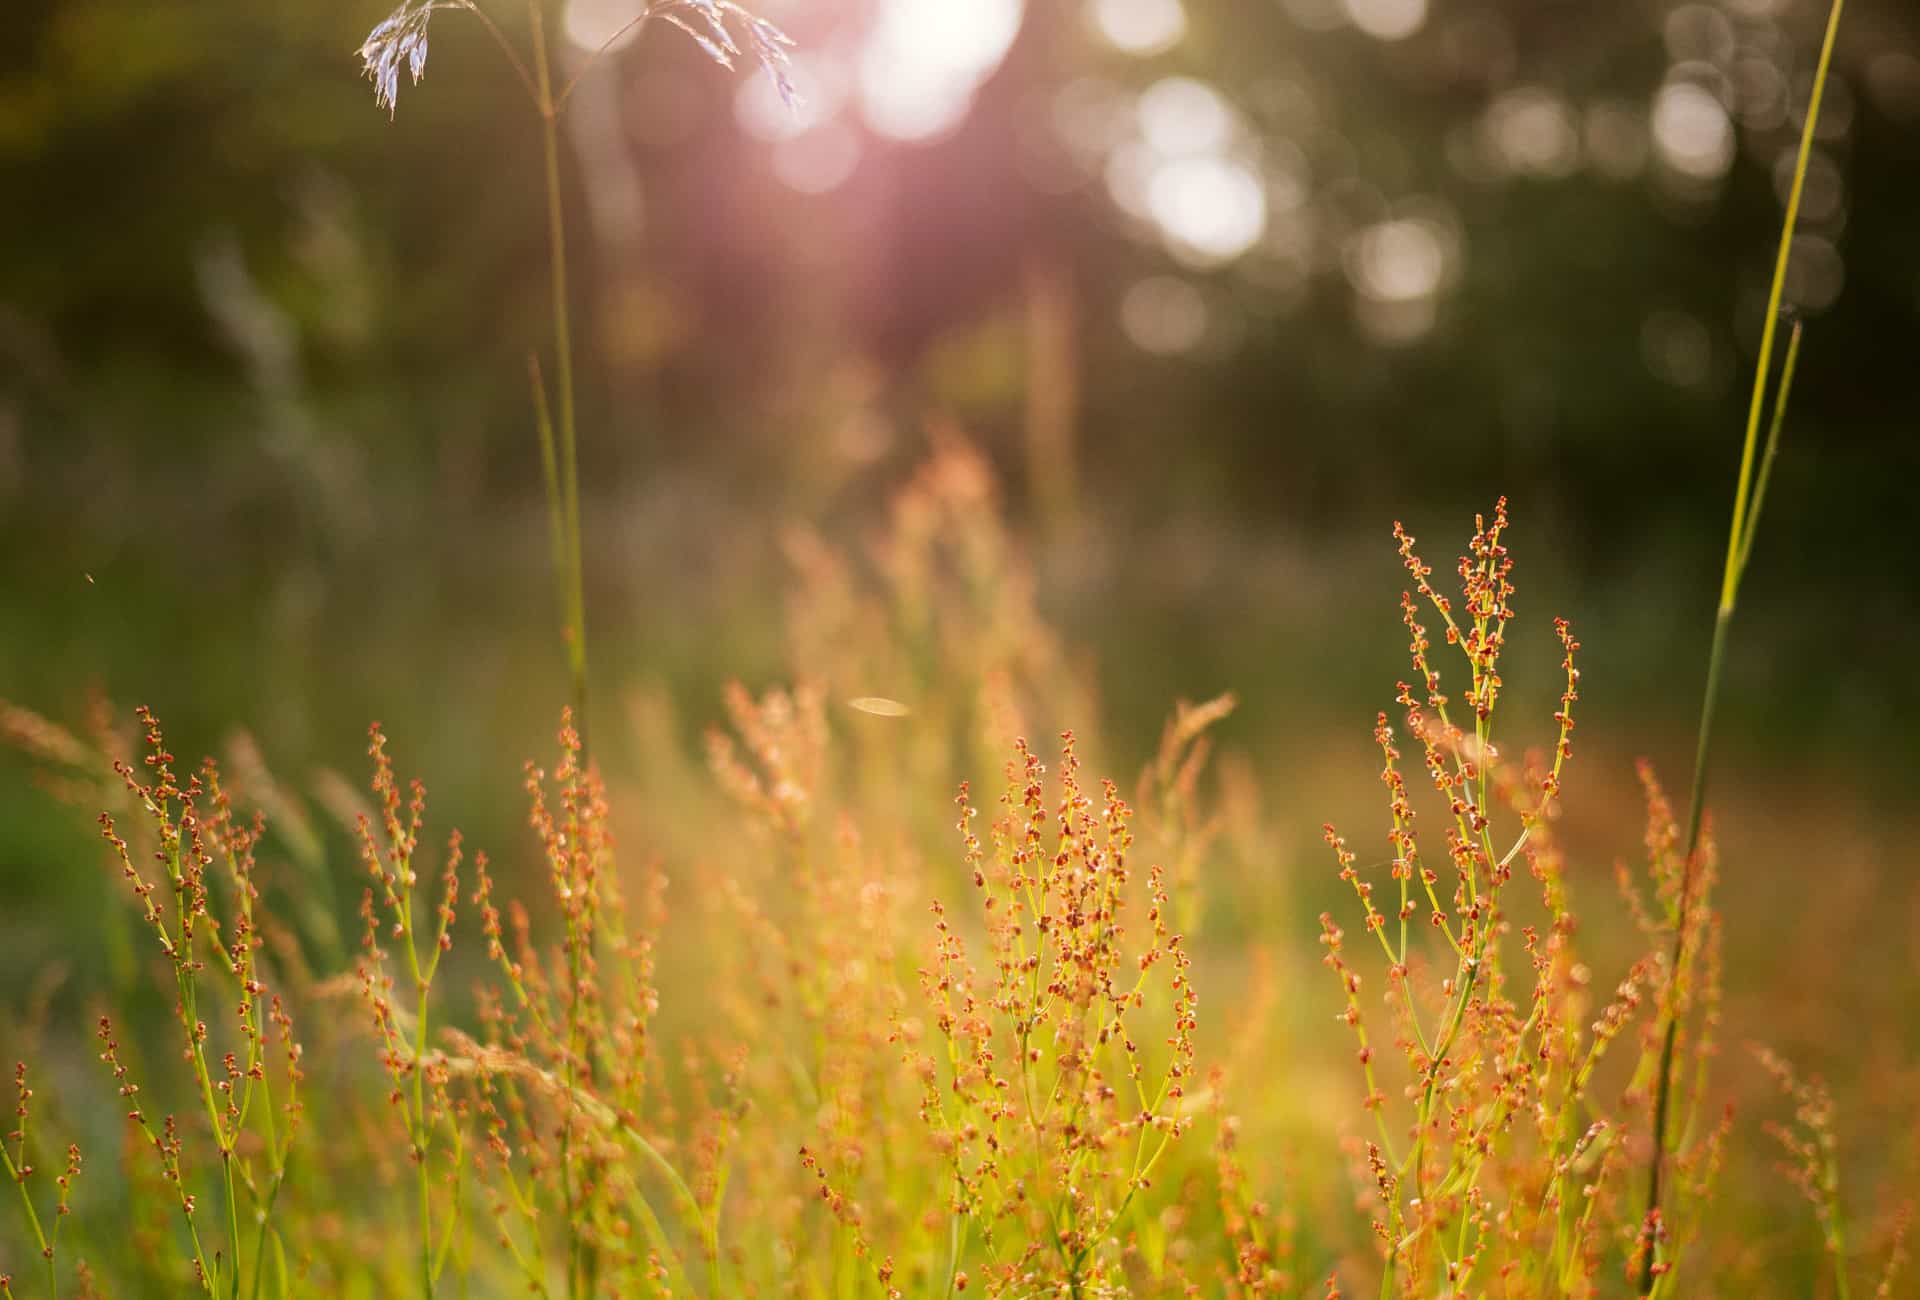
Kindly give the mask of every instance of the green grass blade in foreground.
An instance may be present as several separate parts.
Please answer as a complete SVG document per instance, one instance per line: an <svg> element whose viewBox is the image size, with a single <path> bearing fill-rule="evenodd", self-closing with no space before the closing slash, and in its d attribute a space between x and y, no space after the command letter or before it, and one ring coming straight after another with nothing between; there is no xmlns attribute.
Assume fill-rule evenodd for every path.
<svg viewBox="0 0 1920 1300"><path fill-rule="evenodd" d="M1655 1095L1653 1143L1644 1223L1660 1212L1674 1056L1681 1017L1673 990L1680 985L1689 955L1690 915L1704 805L1713 719L1732 619L1788 397L1800 334L1797 324L1777 393L1766 455L1756 483L1755 460L1794 230L1844 1L1833 0L1806 113L1770 289L1749 411L1697 739L1679 897L1674 917L1675 941L1669 972L1669 993L1660 1006L1664 1029ZM1650 1243L1641 1267L1638 1291L1644 1295L1653 1282L1658 1247Z"/></svg>

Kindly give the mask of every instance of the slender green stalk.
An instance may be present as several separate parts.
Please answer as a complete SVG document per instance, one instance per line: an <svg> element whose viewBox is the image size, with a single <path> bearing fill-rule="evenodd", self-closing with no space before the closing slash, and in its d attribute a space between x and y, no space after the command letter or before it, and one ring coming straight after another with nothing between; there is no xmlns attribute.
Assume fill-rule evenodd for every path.
<svg viewBox="0 0 1920 1300"><path fill-rule="evenodd" d="M547 476L549 500L560 501L556 550L561 557L559 577L564 592L568 662L572 685L575 726L581 738L583 758L588 753L587 666L582 547L578 479L577 426L563 190L560 165L559 102L556 97L541 0L528 0L537 102L541 120L548 225L557 407L557 422L542 416L543 468ZM553 456L553 433L557 427L558 457ZM544 407L544 389L538 394Z"/></svg>
<svg viewBox="0 0 1920 1300"><path fill-rule="evenodd" d="M1743 573L1749 559L1758 521L1772 473L1803 334L1803 322L1796 319L1790 337L1775 400L1765 451L1762 458L1751 509L1746 522L1746 530L1739 549L1738 568Z"/></svg>
<svg viewBox="0 0 1920 1300"><path fill-rule="evenodd" d="M1838 1166L1831 1146L1823 1142L1826 1147L1822 1186L1822 1191L1825 1198L1827 1244L1833 1264L1837 1300L1851 1300L1851 1288L1847 1270L1847 1251L1838 1186Z"/></svg>
<svg viewBox="0 0 1920 1300"><path fill-rule="evenodd" d="M945 1285L942 1292L943 1300L953 1295L960 1263L965 1251L966 1229L968 1221L965 1215L955 1214L950 1218L949 1233L949 1258Z"/></svg>
<svg viewBox="0 0 1920 1300"><path fill-rule="evenodd" d="M256 1255L257 1264L251 1294L255 1300L260 1296L266 1271L267 1248L270 1242L275 1246L277 1260L279 1249L279 1233L271 1228L272 1214L286 1175L285 1158L283 1154L281 1167L277 1171L257 1216ZM281 1295L285 1295L284 1260L279 1260L281 1274Z"/></svg>
<svg viewBox="0 0 1920 1300"><path fill-rule="evenodd" d="M565 508L561 491L551 406L538 356L530 355L528 359L529 379L533 400L542 460L542 471L548 510L552 561L563 629L568 623L570 606L565 578L567 563Z"/></svg>
<svg viewBox="0 0 1920 1300"><path fill-rule="evenodd" d="M236 1191L233 1174L234 1152L229 1148L222 1151L222 1167L226 1206L230 1254L228 1290L231 1300L238 1300L241 1288L240 1281L241 1264L240 1247L240 1233Z"/></svg>
<svg viewBox="0 0 1920 1300"><path fill-rule="evenodd" d="M428 1034L428 987L421 981L417 1006L417 1032L412 1080L413 1090L412 1106L417 1126L416 1149L416 1168L420 1233L420 1261L424 1295L431 1300L435 1293L435 1278L431 1205L431 1176L428 1165L431 1136L431 1126L427 1115L424 1088ZM406 938L411 956L413 937L409 933Z"/></svg>
<svg viewBox="0 0 1920 1300"><path fill-rule="evenodd" d="M557 454L556 423L537 360L532 362L531 371L557 579L561 589L565 639L573 694L573 724L580 738L582 764L588 761L586 634L578 481L577 430L565 229L564 191L561 178L558 128L561 103L573 84L556 97L541 0L528 0L537 107L540 114L549 235L549 266L558 395ZM569 1298L578 1294L584 1265L583 1244L575 1230L574 1189L571 1168L572 1113L563 1118L559 1141L566 1238L566 1285ZM567 1040L567 1093L571 1107L573 1066L579 1052L574 1018L580 978L578 949L569 935L570 987Z"/></svg>
<svg viewBox="0 0 1920 1300"><path fill-rule="evenodd" d="M234 1164L237 1130L230 1127L216 1098L212 1075L206 1062L204 1027L200 1024L193 952L193 908L200 905L192 901L181 848L181 835L177 828L164 844L168 872L173 883L183 959L176 969L176 983L179 990L178 1017L188 1043L187 1057L200 1089L201 1097L220 1157L228 1242L226 1289L231 1300L239 1300L240 1247ZM220 1256L216 1250L213 1273L205 1280L210 1295L220 1290Z"/></svg>
<svg viewBox="0 0 1920 1300"><path fill-rule="evenodd" d="M24 1128L26 1122L21 1120L21 1162L18 1166L0 1143L0 1168L4 1168L5 1176L16 1185L25 1211L25 1216L37 1246L45 1262L50 1296L57 1300L58 1290L55 1255L50 1246L20 1168L26 1164Z"/></svg>
<svg viewBox="0 0 1920 1300"><path fill-rule="evenodd" d="M1651 1161L1644 1224L1661 1210L1662 1182L1672 1090L1673 1061L1683 1010L1677 992L1690 957L1690 917L1696 880L1712 727L1731 623L1783 423L1801 332L1796 322L1782 371L1762 464L1756 476L1755 461L1792 241L1827 77L1845 1L1833 0L1810 94L1772 278L1752 392L1698 730L1668 990L1659 1010L1665 1025L1656 1083ZM1650 1245L1642 1264L1637 1292L1647 1294L1653 1282L1656 1250Z"/></svg>

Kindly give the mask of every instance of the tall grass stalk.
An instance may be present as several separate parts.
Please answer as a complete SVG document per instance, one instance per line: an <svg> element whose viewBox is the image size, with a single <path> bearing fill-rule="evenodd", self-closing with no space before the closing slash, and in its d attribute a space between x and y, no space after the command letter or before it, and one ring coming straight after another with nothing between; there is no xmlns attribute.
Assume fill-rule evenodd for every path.
<svg viewBox="0 0 1920 1300"><path fill-rule="evenodd" d="M570 301L565 232L566 212L560 166L559 104L555 97L542 0L528 0L537 107L540 114L549 243L549 270L558 393L558 454L554 445L555 426L535 369L539 428L558 583L563 593L564 631L573 700L573 717L584 763L589 762L586 637L578 482L577 436ZM559 1128L560 1178L564 1208L566 1295L575 1297L588 1266L576 1226L571 1152L574 1064L580 1057L577 999L569 997L567 1008L568 1047L564 1083L568 1111ZM580 981L580 948L569 917L569 985L577 991Z"/></svg>
<svg viewBox="0 0 1920 1300"><path fill-rule="evenodd" d="M555 95L542 0L528 0L536 105L541 119L558 410L558 421L553 421L536 368L535 392L558 583L563 594L564 628L575 721L584 753L590 752L587 700L587 656L578 475L577 430L570 301L565 230L566 214L560 164L559 115L566 92Z"/></svg>
<svg viewBox="0 0 1920 1300"><path fill-rule="evenodd" d="M1655 1091L1653 1142L1645 1218L1649 1225L1660 1212L1672 1093L1673 1060L1684 1011L1676 992L1691 954L1689 916L1697 873L1713 722L1733 617L1777 449L1802 333L1798 320L1793 326L1773 404L1773 413L1757 472L1755 462L1793 237L1826 82L1845 0L1833 0L1811 89L1771 283L1753 385L1699 723L1686 829L1682 878L1673 918L1674 934L1668 989L1659 1013L1665 1025ZM1639 1289L1645 1295L1653 1285L1656 1251L1649 1249L1642 1264Z"/></svg>
<svg viewBox="0 0 1920 1300"><path fill-rule="evenodd" d="M8 1179L16 1185L33 1239L44 1261L50 1300L58 1300L58 1276L56 1270L56 1251L59 1223L57 1218L51 1242L43 1226L28 1188L26 1171L30 1170L26 1153L26 1117L20 1113L15 1131L20 1149L20 1158L17 1163L7 1150L4 1142L0 1142L0 1166ZM25 1086L23 1081L19 1086L25 1094ZM25 1111L24 1102L19 1109Z"/></svg>

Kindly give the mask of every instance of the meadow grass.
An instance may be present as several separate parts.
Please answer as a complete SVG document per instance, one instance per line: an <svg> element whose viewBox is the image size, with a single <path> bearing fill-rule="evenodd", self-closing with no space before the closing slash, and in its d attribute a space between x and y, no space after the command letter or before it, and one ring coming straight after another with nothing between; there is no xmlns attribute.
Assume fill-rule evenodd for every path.
<svg viewBox="0 0 1920 1300"><path fill-rule="evenodd" d="M1614 967L1589 950L1560 824L1574 750L1580 641L1557 619L1559 705L1522 740L1508 739L1505 648L1517 614L1507 501L1476 521L1449 590L1396 523L1409 670L1374 723L1387 858L1373 862L1330 824L1323 833L1347 903L1318 917L1326 985L1283 988L1273 961L1215 961L1227 832L1258 845L1283 837L1244 770L1211 762L1232 698L1178 705L1133 791L1084 773L1100 721L1083 674L1043 618L984 457L949 437L898 494L871 557L791 534L790 687L728 690L700 772L660 751L648 809L676 857L622 858L618 792L589 751L584 562L557 121L574 81L556 85L540 0L531 0L528 58L488 19L546 138L556 389L530 364L572 688L550 764L522 768L527 833L505 868L430 821L425 783L404 778L381 727L368 731L368 780L290 790L249 745L185 770L146 709L129 731L103 706L78 730L0 704L0 730L62 800L95 814L153 983L93 1017L92 1078L61 1068L77 1035L28 1009L15 1033L56 1065L52 1096L17 1066L15 1122L0 1149L20 1210L0 1263L0 1295L655 1296L1698 1295L1737 1257L1723 1173L1749 1138L1714 1081L1725 998L1717 847L1704 796L1721 665L1778 442L1802 332L1795 324L1760 444L1787 244L1783 237L1746 436L1688 806L1680 815L1645 765L1642 867L1619 870L1619 908L1639 954ZM1912 1209L1890 1190L1876 1216L1851 1215L1841 1189L1835 1103L1825 1084L1758 1047L1792 1114L1766 1126L1810 1209L1832 1295L1898 1293ZM1272 1027L1290 1001L1348 1046L1336 1113L1307 1115L1283 1083L1295 1045ZM686 29L723 63L747 49L778 75L784 37L729 3L679 0L642 11ZM432 13L477 6L408 0L362 49L382 105L422 74ZM358 940L324 891L342 855L361 877ZM1343 1142L1335 1168L1304 1169L1288 1123ZM116 1093L120 1120L82 1182L82 1137L99 1141ZM1305 923L1269 941L1282 954L1308 945ZM1823 81L1817 77L1799 162L1803 175Z"/></svg>
<svg viewBox="0 0 1920 1300"><path fill-rule="evenodd" d="M1278 836L1260 793L1211 754L1232 700L1180 707L1132 790L1083 775L1098 729L1075 735L1060 714L1092 714L1071 659L1044 628L979 454L952 442L900 493L876 565L797 537L791 688L729 691L703 767L663 763L647 808L676 857L623 861L612 794L563 716L554 761L522 769L528 834L501 866L439 824L375 727L362 791L322 783L315 814L247 749L184 778L155 722L72 731L11 706L4 727L69 802L106 809L107 860L146 942L152 990L97 1018L94 1073L74 1073L60 1025L44 1032L56 1095L25 1072L7 1157L21 1197L13 1294L642 1295L1624 1295L1651 1257L1650 1295L1703 1294L1740 1248L1722 1172L1755 1131L1730 1115L1713 1078L1725 992L1710 820L1688 879L1685 821L1646 770L1643 868L1621 873L1621 904L1582 906L1556 828L1573 789L1578 639L1560 623L1562 700L1529 749L1498 732L1514 593L1504 505L1476 526L1449 594L1400 529L1410 673L1375 728L1388 859L1373 863L1327 830L1348 907L1319 922L1331 984L1287 980L1287 954L1307 947L1307 917L1249 966L1220 931L1237 839ZM1841 1193L1835 1108L1824 1086L1768 1054L1789 1102L1775 1125L1787 1185L1810 1198L1807 1241L1826 1245L1829 1287L1894 1287L1904 1230L1890 1191L1881 1214L1850 1213ZM1683 1006L1661 1215L1642 1205L1666 1006ZM362 872L360 939L341 945L299 859L310 841ZM1349 1043L1348 1070L1309 1098L1289 1057L1327 1051L1280 1028L1290 1002ZM1614 913L1636 929L1641 955L1616 967L1584 939ZM117 1089L124 1132L77 1173ZM1689 961L1668 961L1682 925Z"/></svg>

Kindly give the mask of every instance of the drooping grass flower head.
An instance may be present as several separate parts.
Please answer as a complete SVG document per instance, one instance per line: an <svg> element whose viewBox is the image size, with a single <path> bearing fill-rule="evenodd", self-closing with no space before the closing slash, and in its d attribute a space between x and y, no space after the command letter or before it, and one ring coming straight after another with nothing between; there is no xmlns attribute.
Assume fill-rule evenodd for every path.
<svg viewBox="0 0 1920 1300"><path fill-rule="evenodd" d="M727 0L658 0L647 7L649 16L655 14L689 34L719 65L731 69L742 51L728 27L727 20L733 18L744 33L747 51L772 79L782 99L790 109L798 107L800 100L791 78L791 62L787 52L794 42L776 25Z"/></svg>
<svg viewBox="0 0 1920 1300"><path fill-rule="evenodd" d="M428 28L434 5L430 0L405 0L402 4L372 30L358 50L365 75L373 82L377 103L392 115L396 109L401 67L405 65L414 83L418 83L424 74L428 48Z"/></svg>
<svg viewBox="0 0 1920 1300"><path fill-rule="evenodd" d="M587 65L614 46L619 37L657 17L687 33L718 65L733 70L736 60L747 54L765 70L790 109L800 103L792 78L788 50L794 43L778 26L727 0L651 0L635 7L632 17L586 60ZM536 90L524 62L473 0L405 0L372 30L358 50L365 75L373 82L377 103L392 114L396 108L402 67L417 85L424 74L428 50L428 31L432 13L439 8L467 9L483 19L535 99L543 115L557 114L573 83L554 96L544 80Z"/></svg>

